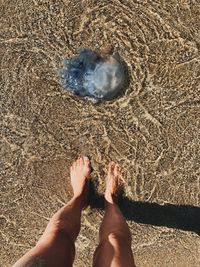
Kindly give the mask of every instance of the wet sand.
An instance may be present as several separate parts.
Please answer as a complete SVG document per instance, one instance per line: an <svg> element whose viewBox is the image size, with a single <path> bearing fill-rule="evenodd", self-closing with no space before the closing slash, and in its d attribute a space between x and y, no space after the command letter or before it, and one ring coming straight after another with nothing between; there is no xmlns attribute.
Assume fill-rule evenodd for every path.
<svg viewBox="0 0 200 267"><path fill-rule="evenodd" d="M200 207L199 133L200 103L199 97L200 85L199 75L200 63L199 51L200 47L200 8L199 1L140 1L134 0L94 1L50 1L28 0L4 1L0 0L0 50L1 68L0 77L1 91L0 96L1 136L0 140L1 202L1 254L0 267L10 266L29 249L35 244L53 213L70 199L69 166L76 157L83 154L90 156L93 169L92 176L96 190L99 194L103 194L105 170L109 161L114 160L122 165L127 184L121 206L130 227L133 239L132 247L137 267L200 267ZM98 50L112 44L127 64L130 75L130 85L124 96L117 100L96 105L74 96L60 87L55 71L60 65L63 57L73 57L78 47L88 47ZM77 252L74 267L91 266L92 256L98 241L98 230L104 211L98 208L101 205L93 194L91 201L94 207L84 211L82 219L82 228L77 241Z"/></svg>

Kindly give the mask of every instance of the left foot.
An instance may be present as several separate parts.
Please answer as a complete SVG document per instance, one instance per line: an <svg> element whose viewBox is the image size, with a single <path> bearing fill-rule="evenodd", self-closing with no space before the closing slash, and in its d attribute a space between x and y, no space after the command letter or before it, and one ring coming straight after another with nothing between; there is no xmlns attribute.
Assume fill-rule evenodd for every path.
<svg viewBox="0 0 200 267"><path fill-rule="evenodd" d="M88 182L90 174L90 162L88 158L84 156L85 157L81 157L74 162L71 167L70 170L71 184L73 189L74 197L74 198L78 197L83 196L83 201L85 201L87 200L88 188Z"/></svg>

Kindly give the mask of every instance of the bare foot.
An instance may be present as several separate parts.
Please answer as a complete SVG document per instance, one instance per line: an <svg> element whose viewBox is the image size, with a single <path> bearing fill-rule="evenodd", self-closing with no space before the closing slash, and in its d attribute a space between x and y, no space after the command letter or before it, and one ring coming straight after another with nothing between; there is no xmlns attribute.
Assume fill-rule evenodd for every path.
<svg viewBox="0 0 200 267"><path fill-rule="evenodd" d="M86 200L87 196L87 187L90 174L90 162L88 158L84 156L85 157L81 157L74 162L71 167L70 170L71 183L73 190L74 196L75 198L81 196L83 196Z"/></svg>
<svg viewBox="0 0 200 267"><path fill-rule="evenodd" d="M110 203L116 203L117 201L117 197L125 181L124 180L121 175L120 170L120 166L117 164L113 162L110 162L108 167L108 171L106 180L106 184L105 199Z"/></svg>

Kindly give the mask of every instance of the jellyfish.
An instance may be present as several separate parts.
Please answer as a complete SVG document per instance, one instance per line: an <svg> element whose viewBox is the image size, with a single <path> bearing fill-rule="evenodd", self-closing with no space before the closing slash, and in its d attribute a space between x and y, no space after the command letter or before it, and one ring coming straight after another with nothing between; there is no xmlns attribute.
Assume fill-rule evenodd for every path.
<svg viewBox="0 0 200 267"><path fill-rule="evenodd" d="M97 102L105 100L111 100L115 98L121 94L126 86L128 78L126 68L123 61L118 54L111 53L102 55L88 48L82 48L77 51L78 52L76 56L70 59L64 59L63 68L58 70L58 75L60 79L60 83L64 89L66 89L77 95L88 98L94 102Z"/></svg>

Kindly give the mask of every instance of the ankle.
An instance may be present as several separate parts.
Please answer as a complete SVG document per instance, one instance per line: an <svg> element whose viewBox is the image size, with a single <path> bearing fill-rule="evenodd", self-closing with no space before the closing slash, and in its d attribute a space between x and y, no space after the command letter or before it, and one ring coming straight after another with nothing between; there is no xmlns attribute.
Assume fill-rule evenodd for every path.
<svg viewBox="0 0 200 267"><path fill-rule="evenodd" d="M116 195L112 194L114 195L110 194L105 194L105 203L108 204L117 204L118 203L118 199Z"/></svg>
<svg viewBox="0 0 200 267"><path fill-rule="evenodd" d="M75 192L73 192L73 198L76 198L74 199L79 198L84 198L82 199L87 198L88 192L88 182L85 182L85 184L82 190Z"/></svg>
<svg viewBox="0 0 200 267"><path fill-rule="evenodd" d="M72 201L74 202L82 208L86 207L87 205L87 198L88 198L87 194L81 193L82 194L74 195L71 200Z"/></svg>

